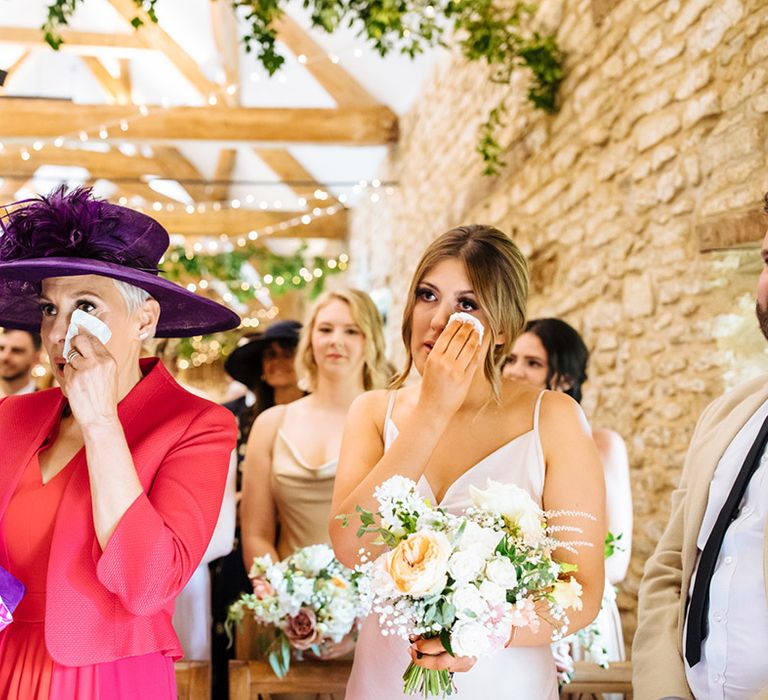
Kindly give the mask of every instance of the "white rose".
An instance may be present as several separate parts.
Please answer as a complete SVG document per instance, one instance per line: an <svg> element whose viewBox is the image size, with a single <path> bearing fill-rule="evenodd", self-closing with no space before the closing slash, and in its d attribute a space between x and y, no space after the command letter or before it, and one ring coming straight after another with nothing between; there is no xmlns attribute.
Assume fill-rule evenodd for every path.
<svg viewBox="0 0 768 700"><path fill-rule="evenodd" d="M334 551L327 545L320 544L308 546L297 552L297 562L302 569L309 574L316 575L330 564L334 558Z"/></svg>
<svg viewBox="0 0 768 700"><path fill-rule="evenodd" d="M385 501L403 501L412 493L416 491L416 483L408 478L399 475L395 475L384 482L374 490L374 497L381 503Z"/></svg>
<svg viewBox="0 0 768 700"><path fill-rule="evenodd" d="M564 609L571 608L575 610L581 610L583 605L581 600L582 586L574 577L570 577L568 581L559 581L554 584L552 594L556 603Z"/></svg>
<svg viewBox="0 0 768 700"><path fill-rule="evenodd" d="M504 515L508 520L520 527L526 537L534 538L543 536L543 529L542 510L525 490L513 484L504 484L488 479L486 489L482 490L470 485L469 489L473 503L479 508Z"/></svg>
<svg viewBox="0 0 768 700"><path fill-rule="evenodd" d="M452 603L456 610L456 614L458 618L476 618L484 615L487 611L487 604L479 590L475 585L470 584L456 589L452 597Z"/></svg>
<svg viewBox="0 0 768 700"><path fill-rule="evenodd" d="M514 565L505 557L498 556L486 563L486 574L489 580L505 589L513 589L517 584L517 574Z"/></svg>
<svg viewBox="0 0 768 700"><path fill-rule="evenodd" d="M451 644L453 652L458 656L469 657L479 657L488 653L492 649L492 644L488 632L482 624L471 620L458 621L451 633Z"/></svg>
<svg viewBox="0 0 768 700"><path fill-rule="evenodd" d="M485 558L480 553L473 549L463 551L458 551L453 554L449 560L448 565L448 572L457 582L462 583L468 582L474 580L481 572L485 564Z"/></svg>
<svg viewBox="0 0 768 700"><path fill-rule="evenodd" d="M474 550L482 557L486 559L492 556L496 548L503 537L503 533L497 531L490 528L483 527L474 522L468 521L465 526L459 545L459 550Z"/></svg>
<svg viewBox="0 0 768 700"><path fill-rule="evenodd" d="M502 603L506 602L506 589L502 587L487 578L480 584L479 589L480 595L486 600L489 605L493 606Z"/></svg>

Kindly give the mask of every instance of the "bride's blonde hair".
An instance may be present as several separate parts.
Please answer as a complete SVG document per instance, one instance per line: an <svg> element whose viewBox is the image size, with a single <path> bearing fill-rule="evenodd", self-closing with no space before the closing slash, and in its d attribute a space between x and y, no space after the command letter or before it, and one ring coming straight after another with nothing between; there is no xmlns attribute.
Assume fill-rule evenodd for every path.
<svg viewBox="0 0 768 700"><path fill-rule="evenodd" d="M413 314L417 291L425 276L440 262L447 259L459 259L464 265L476 297L488 319L490 327L490 349L484 360L484 373L491 385L496 399L500 397L501 369L525 323L528 288L528 270L525 256L508 236L494 227L483 225L467 225L452 229L435 239L423 253L412 279L403 316L402 333L406 357L404 367L391 384L391 388L399 388L404 384L412 368L413 360L411 345ZM501 334L505 339L501 345L495 343Z"/></svg>

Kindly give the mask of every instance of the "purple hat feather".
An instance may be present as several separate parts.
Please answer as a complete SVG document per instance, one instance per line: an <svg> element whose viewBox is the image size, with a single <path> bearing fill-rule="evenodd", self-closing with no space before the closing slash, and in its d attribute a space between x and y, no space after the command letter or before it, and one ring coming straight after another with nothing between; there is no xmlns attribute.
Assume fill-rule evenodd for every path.
<svg viewBox="0 0 768 700"><path fill-rule="evenodd" d="M160 304L161 313L156 332L160 337L183 337L231 329L239 325L239 316L226 307L159 276L157 266L169 244L169 237L162 225L145 214L93 197L90 188L78 188L69 192L62 186L48 195L23 202L0 219L0 326L33 331L39 330L41 319L36 297L42 280L52 277L80 275L100 275L122 281L145 290Z"/></svg>
<svg viewBox="0 0 768 700"><path fill-rule="evenodd" d="M90 188L78 188L67 194L66 187L60 187L47 196L42 196L10 214L7 222L0 221L4 234L0 239L0 262L49 257L70 257L91 258L142 269L155 269L158 261L145 258L147 251L140 250L142 241L160 225L148 217L144 227L132 225L129 239L121 235L124 212L132 212L92 197ZM158 257L158 260L168 245L167 233ZM153 253L159 253L155 245Z"/></svg>

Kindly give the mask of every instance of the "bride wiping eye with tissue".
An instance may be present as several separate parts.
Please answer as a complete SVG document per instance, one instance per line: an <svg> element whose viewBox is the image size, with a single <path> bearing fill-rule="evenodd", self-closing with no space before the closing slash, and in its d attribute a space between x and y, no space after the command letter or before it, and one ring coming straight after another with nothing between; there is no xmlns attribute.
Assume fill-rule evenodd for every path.
<svg viewBox="0 0 768 700"><path fill-rule="evenodd" d="M569 614L569 632L591 623L599 607L603 588L604 490L601 465L581 410L571 398L555 392L540 391L524 383L502 377L501 367L525 321L528 280L526 261L511 239L493 227L476 225L454 228L431 242L416 267L405 304L402 327L406 361L391 390L365 393L353 403L346 425L335 486L330 533L338 559L350 566L359 562L361 549L374 559L385 551L370 534L358 538L354 527L345 528L341 517L359 508L376 513L375 488L397 474L416 483L419 496L455 515L472 505L471 490L485 488L489 480L522 488L541 510L589 513L594 517L573 523L579 535L564 529L561 540L581 540L586 546L559 548L553 556L578 568L574 576L582 590L582 608ZM451 671L459 700L498 696L499 688L514 687L514 696L553 700L558 696L555 667L549 645L552 628L542 623L538 632L516 626L503 651L480 659L449 655L439 638L411 637L411 644L394 635L382 635L376 615L369 616L362 628L346 700L387 700L404 697L402 671L410 661L426 669ZM406 384L414 368L420 380ZM570 526L569 517L561 517L557 524Z"/></svg>

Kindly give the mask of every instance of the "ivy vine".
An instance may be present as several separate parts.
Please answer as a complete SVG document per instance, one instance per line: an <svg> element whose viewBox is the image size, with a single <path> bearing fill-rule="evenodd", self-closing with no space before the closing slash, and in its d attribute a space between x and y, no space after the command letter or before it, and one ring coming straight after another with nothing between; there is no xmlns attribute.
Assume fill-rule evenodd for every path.
<svg viewBox="0 0 768 700"><path fill-rule="evenodd" d="M542 35L531 29L534 5L512 0L303 0L303 7L309 11L312 25L331 33L344 26L356 29L359 35L383 57L396 50L412 58L435 46L447 46L449 41L457 43L467 61L483 61L491 68L491 81L509 84L513 71L522 67L530 72L531 80L527 98L535 108L551 113L557 110L557 93L563 78L563 55L553 35ZM278 51L276 24L289 0L227 0L246 19L248 27L241 38L247 51L253 53L271 77L284 65L285 57ZM481 127L477 149L485 164L484 174L495 175L503 164L501 158L502 148L498 141L505 105L500 103ZM58 50L63 42L60 31L83 0L55 0L49 4L46 22L42 27L47 43ZM155 7L158 0L133 0L137 7L146 12L151 21L157 22ZM132 23L137 29L144 22L137 16Z"/></svg>

